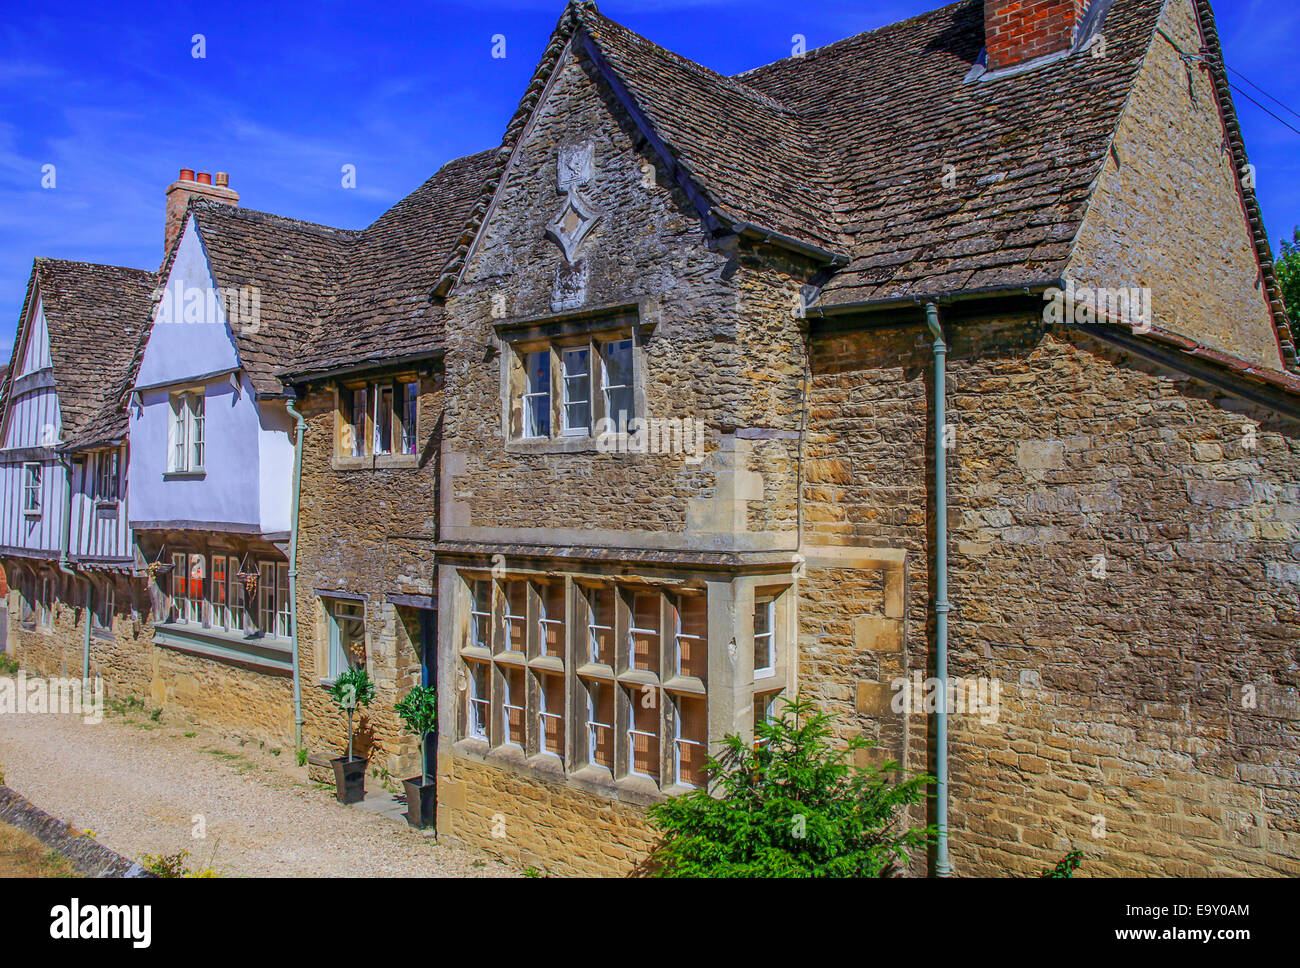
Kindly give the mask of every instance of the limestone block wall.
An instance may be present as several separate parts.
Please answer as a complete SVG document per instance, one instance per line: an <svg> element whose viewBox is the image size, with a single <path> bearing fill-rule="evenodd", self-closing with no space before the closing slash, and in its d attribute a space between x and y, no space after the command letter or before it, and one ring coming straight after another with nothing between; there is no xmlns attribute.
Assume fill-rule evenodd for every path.
<svg viewBox="0 0 1300 968"><path fill-rule="evenodd" d="M951 717L952 849L958 874L1035 874L1075 846L1086 852L1084 873L1142 875L1296 874L1300 869L1300 762L1297 648L1300 637L1300 427L1165 371L1119 360L1099 341L1044 334L1034 319L1003 319L950 325L948 405L954 435L948 457L950 556L950 675L1000 681L999 717ZM930 345L922 326L820 337L814 347L809 464L820 469L805 486L808 539L899 548L907 554L907 591L902 616L906 668L932 675L929 538L933 530ZM907 766L932 773L925 716L908 717ZM867 688L860 708L887 724L878 686ZM846 640L847 621L827 625L830 650Z"/></svg>
<svg viewBox="0 0 1300 968"><path fill-rule="evenodd" d="M692 204L662 171L622 107L608 94L585 56L570 53L562 61L507 171L459 283L448 300L445 539L538 541L595 544L670 547L794 547L796 437L804 360L796 305L799 286L812 271L808 265L757 254L750 244L712 245ZM553 296L576 275L583 281L567 310L586 311L636 304L645 335L639 358L647 417L703 419L708 435L704 462L687 462L681 454L608 454L572 446L563 453L509 447L503 428L502 343L494 324L558 314ZM546 230L565 200L556 178L560 150L587 144L592 145L592 177L582 191L601 215L569 264Z"/></svg>
<svg viewBox="0 0 1300 968"><path fill-rule="evenodd" d="M168 716L201 724L232 736L260 741L290 749L294 740L291 679L233 663L222 662L155 644L147 595L141 580L115 579L115 609L111 631L93 630L90 639L90 677L102 679L107 699L137 698ZM85 608L69 602L69 595L84 596L84 586L79 578L70 587L61 584L52 630L22 628L21 623L11 623L10 634L17 636L16 654L24 669L42 675L80 677L83 666ZM19 614L17 601L11 601L12 614Z"/></svg>
<svg viewBox="0 0 1300 968"><path fill-rule="evenodd" d="M384 465L362 467L335 458L335 392L332 386L314 388L298 406L308 422L303 458L298 567L299 637L305 744L310 752L333 758L346 752L346 719L331 701L321 681L328 673L329 630L325 602L317 590L336 590L364 601L367 669L376 685L376 699L359 717L355 748L398 781L419 771L417 739L404 731L392 707L411 686L420 683L419 629L413 610L395 606L388 595L430 596L435 593L433 546L437 524L439 450L444 383L441 368L426 363L419 398L417 458L375 462Z"/></svg>

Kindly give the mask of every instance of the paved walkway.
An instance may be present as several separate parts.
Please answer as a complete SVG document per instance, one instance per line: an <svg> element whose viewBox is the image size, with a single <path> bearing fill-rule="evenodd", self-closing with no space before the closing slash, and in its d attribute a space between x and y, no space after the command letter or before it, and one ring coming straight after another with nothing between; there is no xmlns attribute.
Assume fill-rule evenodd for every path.
<svg viewBox="0 0 1300 968"><path fill-rule="evenodd" d="M47 812L93 834L98 841L129 858L188 850L190 868L212 866L223 876L382 876L453 877L512 876L514 870L473 850L438 845L431 836L378 814L337 804L331 788L310 782L287 748L278 755L251 744L243 747L206 730L154 723L143 712L109 713L101 724L90 725L73 716L0 713L0 765L6 784ZM194 837L201 816L205 837ZM367 788L378 782L367 776Z"/></svg>

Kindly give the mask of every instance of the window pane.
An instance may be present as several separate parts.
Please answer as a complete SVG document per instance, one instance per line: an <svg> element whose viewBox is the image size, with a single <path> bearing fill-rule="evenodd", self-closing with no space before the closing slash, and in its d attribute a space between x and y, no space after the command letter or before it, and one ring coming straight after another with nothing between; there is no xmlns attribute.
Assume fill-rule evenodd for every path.
<svg viewBox="0 0 1300 968"><path fill-rule="evenodd" d="M492 606L491 595L491 583L486 580L470 580L470 586L472 599L470 616L468 645L486 649L490 647L491 613Z"/></svg>
<svg viewBox="0 0 1300 968"><path fill-rule="evenodd" d="M466 662L467 682L466 735L486 739L488 735L489 712L490 708L488 686L488 667L486 663Z"/></svg>
<svg viewBox="0 0 1300 968"><path fill-rule="evenodd" d="M275 564L268 562L261 562L259 566L258 597L258 627L264 635L273 635L275 627Z"/></svg>
<svg viewBox="0 0 1300 968"><path fill-rule="evenodd" d="M707 675L707 598L702 594L679 595L677 602L678 633L677 637L676 674L704 679Z"/></svg>
<svg viewBox="0 0 1300 968"><path fill-rule="evenodd" d="M225 556L214 556L212 562L211 589L210 598L212 606L212 626L225 629L229 627L229 616L227 608L227 592L228 588Z"/></svg>
<svg viewBox="0 0 1300 968"><path fill-rule="evenodd" d="M199 624L204 623L204 594L205 560L202 555L193 554L189 556L188 585L186 594L187 602L187 621Z"/></svg>
<svg viewBox="0 0 1300 968"><path fill-rule="evenodd" d="M287 564L276 565L277 581L276 595L277 615L276 634L283 638L290 638L291 632L292 614L291 616Z"/></svg>
<svg viewBox="0 0 1300 968"><path fill-rule="evenodd" d="M345 448L344 453L351 456L365 456L367 444L366 435L367 392L364 386L351 390L350 424L345 428Z"/></svg>
<svg viewBox="0 0 1300 968"><path fill-rule="evenodd" d="M236 557L232 556L227 559L228 565L228 586L230 610L230 630L235 631L245 631L245 592L243 582L238 577L239 564Z"/></svg>
<svg viewBox="0 0 1300 968"><path fill-rule="evenodd" d="M401 392L400 419L402 435L401 453L411 455L417 454L417 430L419 385L417 381L398 383Z"/></svg>
<svg viewBox="0 0 1300 968"><path fill-rule="evenodd" d="M503 727L504 741L522 747L525 741L524 707L525 703L525 687L524 672L522 668L497 666L501 671L504 690L502 703Z"/></svg>
<svg viewBox="0 0 1300 968"><path fill-rule="evenodd" d="M629 771L658 780L660 771L659 727L659 706L657 702L649 704L643 701L644 690L624 688L626 699L630 706L631 725L628 730L629 755Z"/></svg>
<svg viewBox="0 0 1300 968"><path fill-rule="evenodd" d="M549 437L550 431L550 351L529 352L526 356L526 390L524 399L525 419L524 434L529 437Z"/></svg>
<svg viewBox="0 0 1300 968"><path fill-rule="evenodd" d="M613 698L614 694L612 685L595 681L583 680L587 702L586 718L588 762L613 770L614 764L613 739L614 717Z"/></svg>
<svg viewBox="0 0 1300 968"><path fill-rule="evenodd" d="M677 782L698 787L705 785L704 765L707 752L707 703L703 698L683 696L676 699L677 731L675 757Z"/></svg>
<svg viewBox="0 0 1300 968"><path fill-rule="evenodd" d="M566 432L580 433L589 431L590 421L590 394L589 349L583 348L563 351L564 380L564 425Z"/></svg>
<svg viewBox="0 0 1300 968"><path fill-rule="evenodd" d="M633 668L659 673L660 620L660 597L658 593L635 593L632 597L632 626L630 630L632 658L631 664Z"/></svg>
<svg viewBox="0 0 1300 968"><path fill-rule="evenodd" d="M505 649L511 651L524 652L526 648L527 608L527 599L528 583L524 581L509 581L503 583L506 613L505 629L506 635Z"/></svg>
<svg viewBox="0 0 1300 968"><path fill-rule="evenodd" d="M632 382L632 340L626 339L606 344L606 384L613 386L630 386Z"/></svg>
<svg viewBox="0 0 1300 968"><path fill-rule="evenodd" d="M374 392L375 405L373 454L392 454L393 408L394 404L393 387L385 385L376 385Z"/></svg>
<svg viewBox="0 0 1300 968"><path fill-rule="evenodd" d="M204 432L205 404L203 392L199 391L188 395L189 401L189 426L188 430L191 444L189 470L197 470L204 468L204 449L205 445Z"/></svg>
<svg viewBox="0 0 1300 968"><path fill-rule="evenodd" d="M594 663L603 664L612 668L614 664L615 608L615 593L613 587L585 588L585 595L588 607L588 634L589 660Z"/></svg>
<svg viewBox="0 0 1300 968"><path fill-rule="evenodd" d="M541 750L562 757L564 753L565 719L564 677L560 675L542 673L539 677L539 716L538 731Z"/></svg>
<svg viewBox="0 0 1300 968"><path fill-rule="evenodd" d="M565 586L558 582L549 582L539 586L541 601L540 627L541 639L540 654L564 659Z"/></svg>
<svg viewBox="0 0 1300 968"><path fill-rule="evenodd" d="M775 668L774 600L756 600L754 615L754 665L755 675L771 675Z"/></svg>

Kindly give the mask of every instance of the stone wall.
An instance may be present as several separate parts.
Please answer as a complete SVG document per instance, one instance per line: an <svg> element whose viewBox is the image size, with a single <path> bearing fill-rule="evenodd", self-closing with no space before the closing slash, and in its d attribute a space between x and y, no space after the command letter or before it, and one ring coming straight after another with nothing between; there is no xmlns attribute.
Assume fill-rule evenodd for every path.
<svg viewBox="0 0 1300 968"><path fill-rule="evenodd" d="M588 794L571 784L519 773L461 755L444 755L439 757L439 836L490 851L521 867L534 866L551 875L578 876L619 876L631 873L650 851L655 840L643 806L612 799L606 794Z"/></svg>
<svg viewBox="0 0 1300 968"><path fill-rule="evenodd" d="M670 181L620 105L607 92L585 55L564 57L500 187L460 282L448 300L447 491L444 538L519 540L688 548L726 545L794 548L795 452L803 362L795 305L809 266L776 258L758 259L749 244L711 245L687 196ZM552 315L558 278L580 268L586 275L579 308L640 304L641 322L647 331L642 358L647 416L704 420L708 454L702 463L687 462L681 454L601 454L593 447L561 453L511 450L503 434L502 347L494 323ZM564 195L556 186L559 149L590 142L593 147L593 177L583 192L602 214L570 266L545 229L562 207Z"/></svg>
<svg viewBox="0 0 1300 968"><path fill-rule="evenodd" d="M346 751L346 718L333 704L321 680L327 675L329 633L324 602L317 590L335 590L365 598L367 668L376 685L376 698L360 717L356 749L372 759L372 765L399 780L419 772L417 738L405 732L392 707L420 677L419 632L414 610L395 606L387 595L430 596L434 594L433 540L436 534L443 375L439 366L422 377L417 426L419 455L415 458L381 458L364 468L335 458L335 393L332 386L313 388L299 408L309 423L304 445L298 557L299 640L304 718L304 743L309 751L332 758Z"/></svg>
<svg viewBox="0 0 1300 968"><path fill-rule="evenodd" d="M154 644L147 593L142 582L118 576L115 582L115 610L111 630L94 629L90 638L90 677L102 678L108 699L137 698L168 716L201 724L237 738L253 739L289 749L293 740L292 685L288 678ZM55 620L52 630L23 628L19 622L11 623L10 634L18 639L16 653L24 669L47 676L82 676L85 614L83 606L72 604L85 596L82 579L64 579L54 610ZM20 614L20 606L14 601L11 614Z"/></svg>
<svg viewBox="0 0 1300 968"><path fill-rule="evenodd" d="M1076 845L1085 852L1085 874L1182 875L1300 873L1300 815L1296 646L1300 638L1300 428L1168 372L1118 360L1098 341L1044 334L1036 321L1009 319L949 325L949 417L955 434L949 456L950 676L997 678L1001 685L998 721L971 714L951 716L951 845L958 874L1035 874ZM929 546L933 530L930 339L920 325L819 337L814 348L809 464L821 468L805 485L808 540L903 549L907 554L904 660L909 670L932 674ZM931 773L926 716L908 718L907 765ZM881 705L883 679L859 683L860 709L883 721L899 717ZM805 607L805 657L826 646L812 609ZM834 672L841 680L870 665L847 663Z"/></svg>
<svg viewBox="0 0 1300 968"><path fill-rule="evenodd" d="M1122 116L1080 234L1069 273L1081 285L1116 288L1138 286L1150 288L1154 324L1265 366L1280 368L1281 358L1253 240L1244 212L1241 181L1254 178L1253 171L1235 171L1232 154L1224 149L1226 136L1211 77L1204 66L1185 63L1178 53L1197 54L1204 45L1191 0L1171 0L1162 15L1160 27Z"/></svg>

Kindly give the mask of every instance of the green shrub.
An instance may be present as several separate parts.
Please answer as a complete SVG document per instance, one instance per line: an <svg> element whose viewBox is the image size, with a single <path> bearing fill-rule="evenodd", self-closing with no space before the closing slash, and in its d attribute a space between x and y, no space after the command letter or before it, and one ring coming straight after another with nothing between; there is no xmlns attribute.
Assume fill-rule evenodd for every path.
<svg viewBox="0 0 1300 968"><path fill-rule="evenodd" d="M347 713L348 725L348 745L347 756L349 760L353 759L353 717L357 708L367 706L373 701L375 692L373 682L364 668L359 666L350 668L338 676L330 690L331 697L336 706Z"/></svg>
<svg viewBox="0 0 1300 968"><path fill-rule="evenodd" d="M903 809L920 801L930 777L920 776L895 782L885 776L900 769L893 761L876 768L852 766L854 752L872 745L858 736L841 746L832 745L831 716L818 711L809 700L787 701L780 716L756 727L753 746L736 735L726 736L720 756L707 760L708 786L651 806L650 816L663 835L642 870L651 875L669 877L884 877L896 873L912 853L934 837L933 827L906 827Z"/></svg>
<svg viewBox="0 0 1300 968"><path fill-rule="evenodd" d="M427 735L436 729L437 721L437 694L433 687L416 685L394 707L408 730L419 738L421 771L422 777L425 773L426 753L425 747Z"/></svg>

